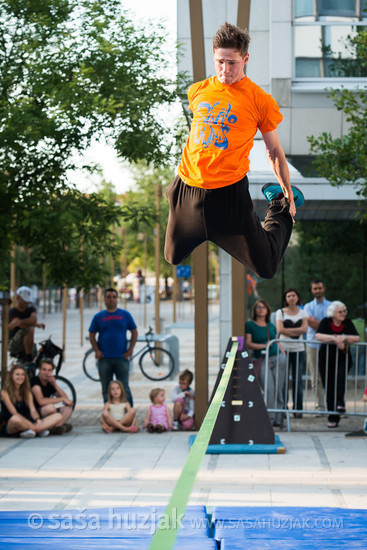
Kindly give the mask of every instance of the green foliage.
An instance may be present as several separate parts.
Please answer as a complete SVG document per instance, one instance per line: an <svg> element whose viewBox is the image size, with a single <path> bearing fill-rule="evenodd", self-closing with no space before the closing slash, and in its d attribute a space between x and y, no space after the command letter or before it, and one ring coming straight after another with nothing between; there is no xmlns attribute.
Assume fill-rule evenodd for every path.
<svg viewBox="0 0 367 550"><path fill-rule="evenodd" d="M367 137L367 87L357 90L331 90L330 95L337 109L343 112L349 125L348 133L340 138L333 138L330 132L325 132L317 137L312 136L308 138L311 145L311 152L318 154L315 163L316 169L320 175L328 179L332 185L342 185L348 182L355 184L362 201L367 198L367 151L366 147ZM356 60L365 71L367 67L367 31L360 31L356 37L351 40L351 44L354 48Z"/></svg>
<svg viewBox="0 0 367 550"><path fill-rule="evenodd" d="M280 268L275 278L270 281L259 281L258 290L261 296L268 300L273 310L282 306L282 289L289 287L295 287L301 293L303 304L311 300L310 283L312 279L319 278L324 281L327 288L327 298L331 300L342 300L347 306L351 317L363 315L360 307L363 303L363 277L366 248L366 225L356 221L348 222L316 222L298 221L295 226L296 244L288 248L284 258L284 263Z"/></svg>
<svg viewBox="0 0 367 550"><path fill-rule="evenodd" d="M367 152L366 148L367 132L367 90L356 91L344 90L332 90L330 94L334 101L336 108L343 111L346 115L346 119L350 126L349 132L341 138L332 138L331 132L324 132L318 137L309 137L308 139L311 144L311 151L318 155L315 161L316 168L319 174L325 177L334 185L342 185L347 182L356 183L360 196L367 199Z"/></svg>
<svg viewBox="0 0 367 550"><path fill-rule="evenodd" d="M128 222L128 237L129 263L137 257L140 259L139 264L143 267L144 259L144 241L137 238L139 233L147 235L148 268L154 272L155 266L155 231L158 221L160 225L161 242L160 246L161 254L161 264L160 268L162 276L167 277L172 275L172 266L165 261L163 252L164 248L165 231L168 217L169 206L164 193L166 187L174 179L174 171L168 167L156 168L144 162L138 162L133 167L133 175L135 182L134 190L129 191L124 197L122 202L123 206L125 222ZM160 211L158 216L157 207L157 199L158 185L160 194ZM132 209L132 212L129 220L129 213Z"/></svg>
<svg viewBox="0 0 367 550"><path fill-rule="evenodd" d="M27 250L23 247L16 247L15 252L15 286L18 287L23 284L28 286L35 285L42 288L42 267L34 258L31 250Z"/></svg>
<svg viewBox="0 0 367 550"><path fill-rule="evenodd" d="M322 48L323 56L325 61L328 60L327 72L327 76L332 77L367 77L367 34L363 27L356 27L356 33L354 36L348 35L346 38L344 51L337 53L333 52L330 45L324 46Z"/></svg>
<svg viewBox="0 0 367 550"><path fill-rule="evenodd" d="M169 131L159 113L176 98L175 84L167 79L163 71L167 65L165 36L162 28L136 28L128 17L119 0L0 0L0 142L0 283L6 283L8 278L9 251L13 243L24 244L39 252L39 256L49 263L50 276L60 283L72 280L80 260L80 283L91 284L93 269L87 250L95 251L93 240L99 233L106 250L110 244L104 240L111 222L102 210L100 214L94 196L85 197L70 189L67 178L69 170L75 168L75 160L94 139L102 135L116 150L119 156L130 161L145 159L157 166L169 160L172 140L167 137ZM72 202L74 200L87 220L92 219L99 229L92 233L86 224L78 231L77 226L82 219ZM132 204L123 213L127 220L139 215L145 222L147 217ZM74 239L82 238L85 251L72 258L80 243L70 243L72 234ZM38 242L38 238L50 240L49 244ZM65 267L57 274L56 268L59 264ZM58 253L64 262L57 262ZM103 231L102 220L107 224Z"/></svg>
<svg viewBox="0 0 367 550"><path fill-rule="evenodd" d="M83 285L85 289L102 282L105 267L101 259L117 253L117 243L113 241L112 225L120 219L120 207L111 205L96 194L86 196L74 189L49 197L46 202L41 204L36 200L32 204L28 204L28 209L20 219L16 229L16 237L21 238L24 245L32 248L32 259L36 262L47 264L47 279L49 283L71 286L78 286Z"/></svg>

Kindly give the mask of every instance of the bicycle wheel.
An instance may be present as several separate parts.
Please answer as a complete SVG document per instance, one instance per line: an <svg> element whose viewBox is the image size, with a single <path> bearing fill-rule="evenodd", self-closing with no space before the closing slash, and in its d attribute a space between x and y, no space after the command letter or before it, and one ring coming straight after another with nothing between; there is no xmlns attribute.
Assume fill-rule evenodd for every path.
<svg viewBox="0 0 367 550"><path fill-rule="evenodd" d="M67 379L59 375L55 376L56 383L65 393L69 399L73 401L74 405L73 404L73 409L75 408L76 402L76 392L74 387L72 383Z"/></svg>
<svg viewBox="0 0 367 550"><path fill-rule="evenodd" d="M92 380L98 382L100 381L99 373L97 364L97 360L95 357L95 353L93 349L93 348L89 350L88 350L85 355L83 361L83 370L86 376Z"/></svg>
<svg viewBox="0 0 367 550"><path fill-rule="evenodd" d="M171 353L163 348L157 347L152 347L144 352L139 359L139 365L144 376L151 380L156 380L158 381L167 379L171 375L174 370L174 359Z"/></svg>

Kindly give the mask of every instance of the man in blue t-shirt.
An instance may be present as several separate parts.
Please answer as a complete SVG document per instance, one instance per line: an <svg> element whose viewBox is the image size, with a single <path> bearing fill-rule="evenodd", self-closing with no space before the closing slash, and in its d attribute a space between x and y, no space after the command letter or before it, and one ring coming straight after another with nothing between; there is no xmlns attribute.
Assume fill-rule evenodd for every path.
<svg viewBox="0 0 367 550"><path fill-rule="evenodd" d="M321 320L326 317L328 308L331 302L325 298L325 287L323 282L319 279L314 279L311 283L311 292L315 299L310 302L305 304L304 310L308 318L308 325L306 337L307 340L315 340L316 333ZM317 393L317 410L325 410L325 404L324 391L317 365L317 357L319 346L318 344L306 343L307 363L311 377L312 392Z"/></svg>
<svg viewBox="0 0 367 550"><path fill-rule="evenodd" d="M94 316L89 328L89 338L98 361L98 368L102 387L102 391L104 402L108 402L108 389L109 383L113 380L113 376L123 384L126 394L127 401L133 406L132 396L129 386L129 373L130 361L138 335L137 328L133 318L129 312L117 307L118 301L118 296L117 291L113 288L107 288L104 292L104 297L106 309L102 310ZM131 336L129 346L127 338L127 331L131 331ZM98 332L98 341L95 337Z"/></svg>

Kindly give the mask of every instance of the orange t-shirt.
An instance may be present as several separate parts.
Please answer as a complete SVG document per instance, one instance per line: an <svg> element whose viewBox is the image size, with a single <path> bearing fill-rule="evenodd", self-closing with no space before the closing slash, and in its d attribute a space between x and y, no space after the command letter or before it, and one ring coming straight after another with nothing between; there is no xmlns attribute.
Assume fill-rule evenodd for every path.
<svg viewBox="0 0 367 550"><path fill-rule="evenodd" d="M178 169L179 176L189 185L209 189L224 187L240 181L249 170L249 154L253 144L253 139L258 129L263 133L273 131L283 118L278 106L274 99L247 77L236 83L230 85L222 84L215 76L194 84L188 90L189 107L193 112L193 119L190 134L184 149L181 163Z"/></svg>

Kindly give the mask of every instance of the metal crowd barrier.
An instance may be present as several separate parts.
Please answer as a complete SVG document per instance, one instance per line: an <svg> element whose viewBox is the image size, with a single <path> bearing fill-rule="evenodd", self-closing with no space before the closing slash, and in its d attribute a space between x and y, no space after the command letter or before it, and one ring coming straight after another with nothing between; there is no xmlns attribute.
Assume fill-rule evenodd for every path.
<svg viewBox="0 0 367 550"><path fill-rule="evenodd" d="M303 366L301 352L292 352L297 355L291 358L287 350L284 356L278 348L277 355L269 358L269 350L273 343L280 344L296 343L295 339L275 339L268 342L265 352L260 381L264 392L264 400L269 413L282 413L286 420L286 429L290 432L290 418L291 414L314 415L320 415L367 416L367 405L363 400L363 396L367 383L367 342L361 342L349 345L352 356L351 363L347 353L345 365L338 365L338 352L336 355L334 364L329 365L330 347L335 344L327 343L326 356L325 366L320 365L324 373L324 383L320 380L319 359L320 340L301 340L304 347L304 362ZM306 346L310 344L317 345L316 362L316 385L312 388L311 378L307 361ZM339 384L344 387L345 411L337 410L337 396ZM327 401L327 393L323 384L334 395L332 406L333 410L328 410ZM302 400L300 398L298 405L302 402L302 406L297 408L297 403L294 403L292 397L297 401L299 394L298 387L302 387ZM294 358L294 379L290 383L290 373ZM322 410L317 406L322 395Z"/></svg>

